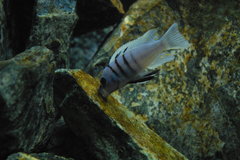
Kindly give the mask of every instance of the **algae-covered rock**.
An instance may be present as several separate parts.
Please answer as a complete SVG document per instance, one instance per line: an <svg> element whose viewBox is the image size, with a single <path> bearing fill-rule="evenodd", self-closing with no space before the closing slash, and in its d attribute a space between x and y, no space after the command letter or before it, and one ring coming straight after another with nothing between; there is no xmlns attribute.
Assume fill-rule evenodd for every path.
<svg viewBox="0 0 240 160"><path fill-rule="evenodd" d="M53 89L52 87L53 73L55 69L55 65L53 61L53 52L45 47L32 47L32 48L21 53L11 59L4 61L0 61L0 122L0 143L1 141L0 150L0 160L8 154L19 150L27 152L37 150L44 146L48 141L57 117L57 111L53 105Z"/></svg>
<svg viewBox="0 0 240 160"><path fill-rule="evenodd" d="M111 96L105 101L101 98L99 96L97 92L99 86L99 82L89 75L79 70L71 70L63 72L62 70L58 70L55 80L54 92L56 96L55 103L59 105L64 118L67 123L76 135L82 138L82 143L86 144L86 147L91 149L93 157L97 159L125 159L150 159L169 160L186 159L184 156L173 148L160 137L155 132L148 128L144 122L145 118L137 115L130 111Z"/></svg>
<svg viewBox="0 0 240 160"><path fill-rule="evenodd" d="M33 46L37 45L46 46L55 52L55 59L59 67L66 67L69 63L67 52L69 47L70 37L73 29L77 20L77 16L75 10L76 0L68 0L54 1L42 0L38 0L35 7L36 13L36 20L32 28L32 31L29 40L28 46Z"/></svg>
<svg viewBox="0 0 240 160"><path fill-rule="evenodd" d="M74 160L71 158L66 158L59 156L48 153L29 154L24 153L20 152L19 153L15 153L9 156L8 156L7 160Z"/></svg>
<svg viewBox="0 0 240 160"><path fill-rule="evenodd" d="M150 0L152 1L138 0L128 11L118 27L96 55L87 68L88 72L95 76L100 77L101 71L105 66L113 53L118 47L127 42L138 37L151 28L159 28L159 34L163 34L172 23L178 22L180 31L191 44L190 48L179 53L175 60L162 66L158 77L144 84L134 84L126 86L113 94L113 96L119 99L123 104L136 113L146 117L148 126L152 128L162 137L174 147L189 158L194 160L201 159L239 159L240 143L239 125L240 119L240 90L239 86L240 72L239 58L240 52L240 12L238 8L239 4L235 1L224 1L216 2L181 0L169 1L171 0Z"/></svg>

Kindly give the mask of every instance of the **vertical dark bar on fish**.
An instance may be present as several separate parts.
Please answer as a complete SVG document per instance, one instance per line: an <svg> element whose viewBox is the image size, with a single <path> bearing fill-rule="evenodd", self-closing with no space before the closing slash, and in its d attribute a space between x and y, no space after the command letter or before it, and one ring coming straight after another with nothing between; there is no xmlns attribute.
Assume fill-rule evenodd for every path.
<svg viewBox="0 0 240 160"><path fill-rule="evenodd" d="M123 56L122 55L124 62L131 71L132 73L136 73L136 72L130 65L125 57L124 53Z"/></svg>
<svg viewBox="0 0 240 160"><path fill-rule="evenodd" d="M124 77L128 77L127 73L124 71L124 70L119 64L117 60L117 59L116 57L115 62L118 68Z"/></svg>
<svg viewBox="0 0 240 160"><path fill-rule="evenodd" d="M111 71L118 77L120 77L118 73L109 65L105 66L109 68L110 68Z"/></svg>

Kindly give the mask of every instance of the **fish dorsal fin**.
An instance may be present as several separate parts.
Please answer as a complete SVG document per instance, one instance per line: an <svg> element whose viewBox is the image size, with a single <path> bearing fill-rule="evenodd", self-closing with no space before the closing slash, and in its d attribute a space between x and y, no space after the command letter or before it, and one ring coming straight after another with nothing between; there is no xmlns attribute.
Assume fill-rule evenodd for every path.
<svg viewBox="0 0 240 160"><path fill-rule="evenodd" d="M152 29L148 31L140 37L134 40L130 41L127 43L123 45L115 51L115 52L112 56L109 63L111 63L116 57L125 53L127 51L125 50L130 50L144 43L145 43L155 40L159 39L159 38L156 33L157 33L157 29Z"/></svg>

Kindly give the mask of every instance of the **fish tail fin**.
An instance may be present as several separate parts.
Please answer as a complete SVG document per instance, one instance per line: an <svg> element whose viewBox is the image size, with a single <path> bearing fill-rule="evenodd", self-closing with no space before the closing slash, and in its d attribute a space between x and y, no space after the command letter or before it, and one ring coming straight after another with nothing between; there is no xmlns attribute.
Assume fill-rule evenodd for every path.
<svg viewBox="0 0 240 160"><path fill-rule="evenodd" d="M174 23L167 31L162 37L161 40L164 45L165 50L174 49L184 49L190 46L189 42L185 39L183 35L179 32L177 23Z"/></svg>

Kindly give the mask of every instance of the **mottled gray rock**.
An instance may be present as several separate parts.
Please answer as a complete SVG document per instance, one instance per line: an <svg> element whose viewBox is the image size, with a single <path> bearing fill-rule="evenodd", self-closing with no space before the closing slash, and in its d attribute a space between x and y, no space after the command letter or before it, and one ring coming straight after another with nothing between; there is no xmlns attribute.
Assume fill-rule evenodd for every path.
<svg viewBox="0 0 240 160"><path fill-rule="evenodd" d="M74 160L71 158L66 158L52 154L48 153L29 154L24 153L20 152L16 153L15 153L9 156L8 156L7 160Z"/></svg>
<svg viewBox="0 0 240 160"><path fill-rule="evenodd" d="M1 141L0 150L0 158L3 159L6 155L15 151L23 151L27 152L36 151L40 149L47 143L57 120L58 112L53 105L53 74L56 65L53 61L53 52L44 47L33 47L11 59L4 61L0 61L0 122L0 143Z"/></svg>
<svg viewBox="0 0 240 160"><path fill-rule="evenodd" d="M78 37L74 37L71 41L71 46L69 50L70 64L70 68L79 69L83 69L83 70L93 57L99 48L103 43L109 33L113 30L113 26L110 26L110 27L99 30L94 32L90 32L82 35Z"/></svg>
<svg viewBox="0 0 240 160"><path fill-rule="evenodd" d="M69 66L69 62L67 52L69 45L71 34L77 20L77 16L75 10L76 0L58 0L52 1L42 0L38 0L35 7L36 13L36 20L32 28L32 31L29 40L28 47L37 45L46 46L50 49L54 51L58 67L64 67Z"/></svg>
<svg viewBox="0 0 240 160"><path fill-rule="evenodd" d="M101 72L116 49L123 44L141 35L146 31L152 28L159 28L159 33L163 34L172 23L177 22L180 24L180 30L191 43L191 47L187 50L180 52L174 61L160 67L160 72L157 78L144 84L133 84L127 86L112 94L130 109L136 113L146 116L148 125L152 128L169 143L189 158L194 160L205 159L217 159L221 160L230 159L240 159L239 155L240 149L239 123L240 119L240 98L239 78L240 68L239 64L240 42L240 27L239 15L240 17L239 4L235 1L226 1L216 2L181 0L169 1L171 0L154 0L150 1L140 0L132 6L118 27L92 60L87 68L88 72L95 76L100 77Z"/></svg>

